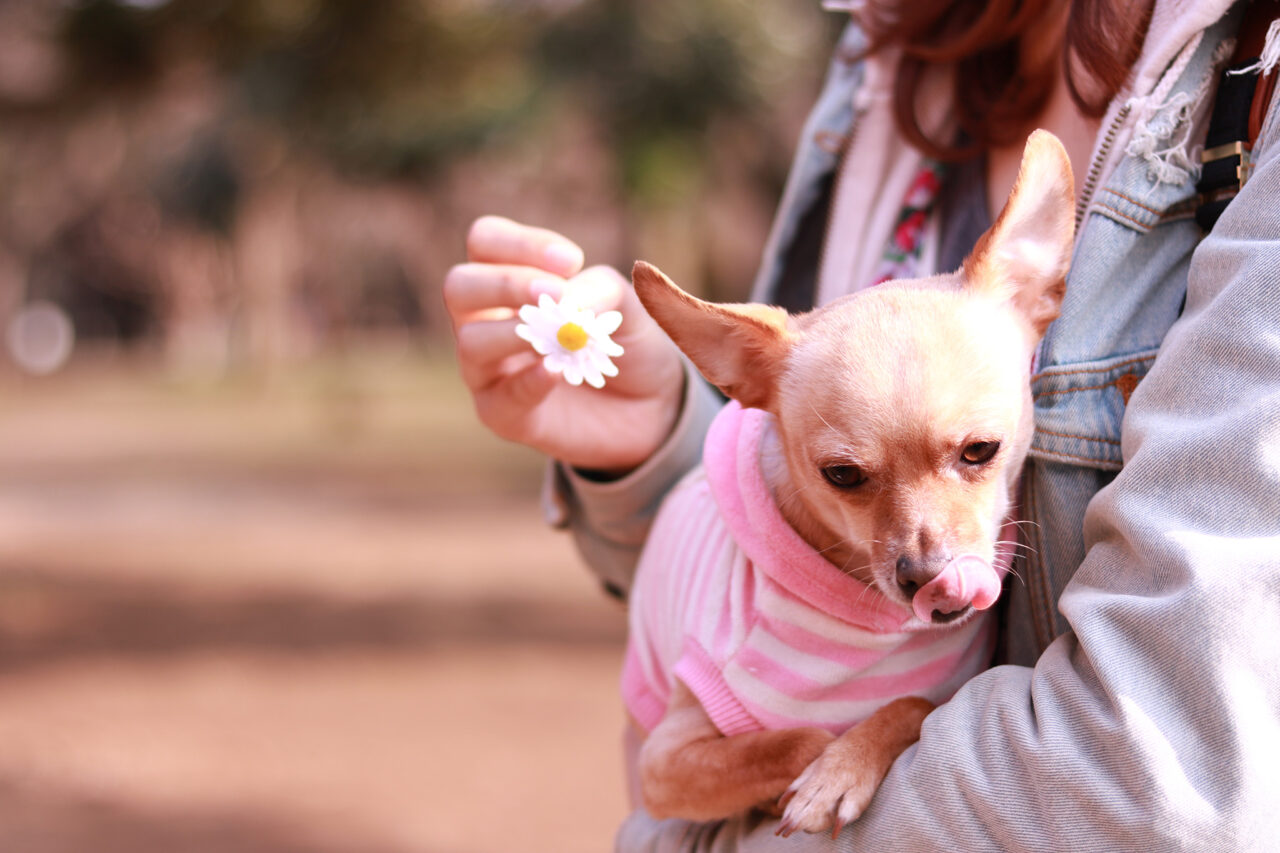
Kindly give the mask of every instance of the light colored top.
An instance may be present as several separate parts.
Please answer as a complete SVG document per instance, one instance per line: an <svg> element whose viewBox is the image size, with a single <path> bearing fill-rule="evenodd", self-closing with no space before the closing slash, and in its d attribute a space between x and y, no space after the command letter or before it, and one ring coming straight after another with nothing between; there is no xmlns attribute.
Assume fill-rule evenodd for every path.
<svg viewBox="0 0 1280 853"><path fill-rule="evenodd" d="M630 636L622 683L626 708L648 730L663 717L674 676L688 686L723 734L816 725L838 734L893 699L913 694L940 704L989 663L993 649L992 621L983 614L954 627L928 627L903 608L826 561L789 526L774 503L760 464L761 445L770 415L730 402L708 431L703 468L696 469L672 492L657 516L632 591Z"/></svg>

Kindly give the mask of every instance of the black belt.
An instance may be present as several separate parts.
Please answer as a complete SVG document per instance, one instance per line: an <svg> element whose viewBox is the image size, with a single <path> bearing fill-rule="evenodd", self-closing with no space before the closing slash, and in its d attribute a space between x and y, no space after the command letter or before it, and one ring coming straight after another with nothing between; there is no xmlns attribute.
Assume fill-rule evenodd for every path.
<svg viewBox="0 0 1280 853"><path fill-rule="evenodd" d="M1249 131L1249 119L1259 78L1257 70L1245 71L1255 62L1246 62L1231 67L1221 76L1202 156L1203 168L1196 188L1201 200L1195 215L1197 223L1206 231L1210 230L1228 204L1248 180L1252 168L1251 151L1253 143Z"/></svg>
<svg viewBox="0 0 1280 853"><path fill-rule="evenodd" d="M1220 77L1202 157L1203 168L1196 186L1200 201L1195 214L1196 222L1206 231L1210 230L1226 207L1250 178L1253 167L1252 150L1268 108L1276 82L1276 71L1260 76L1258 57L1264 52L1265 42L1272 21L1280 15L1280 0L1252 0L1244 12L1237 36L1237 47L1231 65Z"/></svg>

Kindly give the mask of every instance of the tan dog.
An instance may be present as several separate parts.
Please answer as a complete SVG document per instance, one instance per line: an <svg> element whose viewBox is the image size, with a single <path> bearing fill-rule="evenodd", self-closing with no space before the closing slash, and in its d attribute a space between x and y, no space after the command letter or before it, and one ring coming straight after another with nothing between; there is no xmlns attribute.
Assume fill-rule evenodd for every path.
<svg viewBox="0 0 1280 853"><path fill-rule="evenodd" d="M921 632L954 630L993 602L1000 585L994 569L999 536L1033 432L1029 375L1034 349L1061 306L1073 237L1073 181L1066 153L1053 135L1039 130L1029 138L1016 184L1002 213L957 273L880 285L799 317L765 305L714 305L689 296L647 263L635 264L634 288L649 312L708 379L743 406L763 409L772 416L760 463L770 491L788 525L830 563L878 592ZM861 814L896 757L919 737L921 723L934 706L923 698L899 697L837 737L829 727L801 726L724 736L688 685L672 676L665 714L646 734L637 758L642 799L651 814L701 820L724 817L755 806L768 808L786 793L782 832L837 828Z"/></svg>

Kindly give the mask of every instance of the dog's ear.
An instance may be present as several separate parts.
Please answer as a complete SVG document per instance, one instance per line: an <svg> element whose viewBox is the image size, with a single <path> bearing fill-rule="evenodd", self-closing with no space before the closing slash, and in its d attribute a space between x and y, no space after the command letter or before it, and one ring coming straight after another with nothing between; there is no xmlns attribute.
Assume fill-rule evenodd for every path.
<svg viewBox="0 0 1280 853"><path fill-rule="evenodd" d="M773 401L779 377L790 342L786 312L779 308L755 304L728 305L705 302L683 291L657 268L638 260L633 267L633 281L637 295L649 313L709 381L745 406L769 409Z"/></svg>
<svg viewBox="0 0 1280 853"><path fill-rule="evenodd" d="M1039 338L1058 315L1065 292L1065 282L1073 246L1074 230L1074 183L1069 159L1060 141L1048 131L1036 130L1027 140L1018 176L1006 205L992 227L981 237L962 268L967 287L1007 297L1025 318Z"/></svg>

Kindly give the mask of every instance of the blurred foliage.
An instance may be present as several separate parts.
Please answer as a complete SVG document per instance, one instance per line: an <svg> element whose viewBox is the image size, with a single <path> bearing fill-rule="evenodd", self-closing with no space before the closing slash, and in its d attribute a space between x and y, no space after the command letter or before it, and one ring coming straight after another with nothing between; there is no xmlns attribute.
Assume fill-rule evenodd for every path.
<svg viewBox="0 0 1280 853"><path fill-rule="evenodd" d="M694 147L710 123L726 117L768 122L771 98L810 49L815 22L821 20L815 0L778 0L770 5L743 0L580 0L571 3L512 0L86 0L70 8L61 30L73 63L64 91L73 99L130 94L156 80L155 69L178 54L206 56L232 84L235 109L275 123L295 141L351 169L382 175L433 172L460 154L531 132L547 107L566 98L589 107L615 145L628 188L643 190L647 163L670 161L672 152Z"/></svg>
<svg viewBox="0 0 1280 853"><path fill-rule="evenodd" d="M579 241L594 261L623 266L648 253L706 294L743 295L788 164L795 133L843 17L822 13L818 0L216 0L25 0L0 6L0 329L36 302L52 302L66 315L76 339L158 345L171 363L213 373L232 364L271 365L341 346L358 330L431 337L447 331L438 290L472 218L493 211L557 229Z"/></svg>

